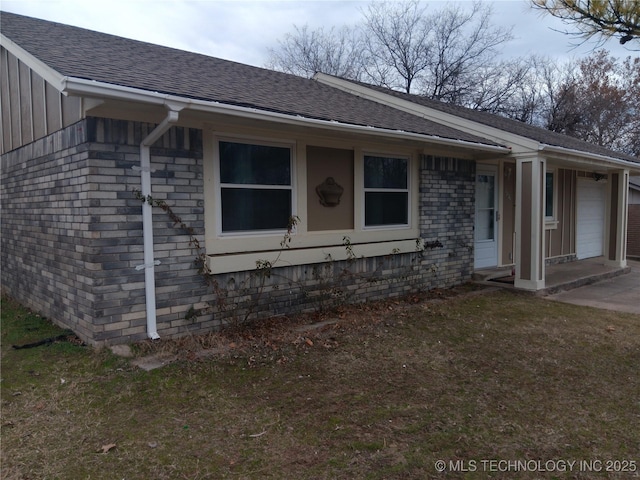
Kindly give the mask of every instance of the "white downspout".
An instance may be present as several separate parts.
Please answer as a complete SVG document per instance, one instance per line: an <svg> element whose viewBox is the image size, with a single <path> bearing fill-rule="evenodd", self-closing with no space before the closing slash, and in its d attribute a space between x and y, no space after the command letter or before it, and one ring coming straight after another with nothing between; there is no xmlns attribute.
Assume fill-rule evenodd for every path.
<svg viewBox="0 0 640 480"><path fill-rule="evenodd" d="M156 319L155 274L154 244L153 231L152 204L147 201L143 201L142 208L144 255L144 263L135 269L145 269L145 288L146 302L147 334L150 339L156 339L160 338L157 332ZM172 106L166 106L169 110L165 119L141 142L140 147L141 191L143 198L147 199L151 194L150 147L178 120L180 108L176 108Z"/></svg>

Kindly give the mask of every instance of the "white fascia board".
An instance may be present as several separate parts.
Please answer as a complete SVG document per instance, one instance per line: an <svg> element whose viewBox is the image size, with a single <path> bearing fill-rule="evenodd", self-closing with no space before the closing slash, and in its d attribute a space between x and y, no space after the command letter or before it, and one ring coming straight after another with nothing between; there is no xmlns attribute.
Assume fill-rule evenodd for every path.
<svg viewBox="0 0 640 480"><path fill-rule="evenodd" d="M509 148L467 141L368 126L356 125L292 115L210 101L196 100L167 94L83 79L69 77L65 77L62 82L64 89L66 93L80 96L142 102L149 104L174 106L180 108L210 113L218 113L240 117L257 119L302 126L313 126L319 128L392 138L416 141L505 155L511 152Z"/></svg>
<svg viewBox="0 0 640 480"><path fill-rule="evenodd" d="M614 167L626 169L629 169L632 175L640 174L640 163L636 163L620 159L613 157L576 150L563 147L541 144L539 148L540 151L546 153L566 156L567 155L572 155L588 161L591 165L609 167Z"/></svg>
<svg viewBox="0 0 640 480"><path fill-rule="evenodd" d="M514 153L520 153L537 149L539 145L537 141L478 122L437 110L363 86L355 84L349 81L321 73L317 73L313 78L320 82L360 97L395 108L410 114L479 136L498 143L508 144Z"/></svg>
<svg viewBox="0 0 640 480"><path fill-rule="evenodd" d="M64 94L63 85L64 76L35 57L4 35L0 34L0 45L7 49L7 50L46 81L59 91Z"/></svg>

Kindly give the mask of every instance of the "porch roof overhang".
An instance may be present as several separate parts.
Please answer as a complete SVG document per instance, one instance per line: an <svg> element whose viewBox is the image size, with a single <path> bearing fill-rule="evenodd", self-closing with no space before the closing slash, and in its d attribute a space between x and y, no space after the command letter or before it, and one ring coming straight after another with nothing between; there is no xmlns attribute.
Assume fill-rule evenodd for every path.
<svg viewBox="0 0 640 480"><path fill-rule="evenodd" d="M447 147L460 148L495 155L507 155L511 153L511 148L495 144L479 143L400 130L394 130L365 125L353 124L332 120L319 119L306 116L283 113L257 108L185 97L80 78L65 76L59 80L60 90L63 94L104 101L115 100L168 108L178 108L185 112L221 114L238 118L252 119L323 130L347 132L354 134L417 142Z"/></svg>
<svg viewBox="0 0 640 480"><path fill-rule="evenodd" d="M541 143L538 150L552 159L568 165L575 168L599 168L607 170L610 169L628 169L631 175L640 175L640 163L630 161L614 157L592 153Z"/></svg>

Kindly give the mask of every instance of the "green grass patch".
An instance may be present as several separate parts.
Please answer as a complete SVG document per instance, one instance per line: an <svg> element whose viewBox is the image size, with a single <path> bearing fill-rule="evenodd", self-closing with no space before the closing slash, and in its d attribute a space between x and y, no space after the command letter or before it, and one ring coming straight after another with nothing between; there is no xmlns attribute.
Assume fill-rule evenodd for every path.
<svg viewBox="0 0 640 480"><path fill-rule="evenodd" d="M576 470L572 472L484 472L481 460L602 461L639 462L640 316L562 304L505 291L433 295L409 303L391 302L347 308L317 316L270 320L245 328L174 341L144 342L135 349L141 355L165 353L177 356L178 361L149 373L110 353L63 340L20 351L10 347L65 333L5 298L2 307L2 478L184 479L253 478L293 479L366 478L376 479L471 478L633 478L638 472L587 472ZM461 470L473 460L477 470L440 473L435 469L438 459ZM333 319L318 329L300 329L302 324Z"/></svg>

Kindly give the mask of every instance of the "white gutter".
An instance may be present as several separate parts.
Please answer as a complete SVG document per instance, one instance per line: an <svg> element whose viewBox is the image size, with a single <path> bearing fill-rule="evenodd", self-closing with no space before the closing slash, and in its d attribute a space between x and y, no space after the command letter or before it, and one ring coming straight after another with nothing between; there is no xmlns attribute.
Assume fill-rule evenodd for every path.
<svg viewBox="0 0 640 480"><path fill-rule="evenodd" d="M147 328L147 334L150 339L156 339L160 338L157 332L155 286L155 268L153 230L152 204L145 200L142 204L143 236L144 248L144 264L135 268L145 270L145 285ZM166 117L140 144L141 191L144 200L150 197L151 189L150 147L178 120L180 108L167 105L169 110Z"/></svg>
<svg viewBox="0 0 640 480"><path fill-rule="evenodd" d="M373 135L383 135L387 137L408 140L414 140L448 146L462 147L499 154L510 154L512 149L502 146L485 144L468 141L382 128L342 123L337 121L328 121L252 108L221 103L213 101L205 101L177 96L72 77L65 77L61 83L63 92L80 96L106 98L131 102L141 102L149 104L164 105L174 103L195 111L233 115L239 117L274 121L291 125L312 126L326 129Z"/></svg>
<svg viewBox="0 0 640 480"><path fill-rule="evenodd" d="M640 173L640 163L619 159L605 155L590 153L579 150L545 144L541 144L539 147L539 151L569 155L573 155L596 161L609 163L621 167L628 168L633 171Z"/></svg>

